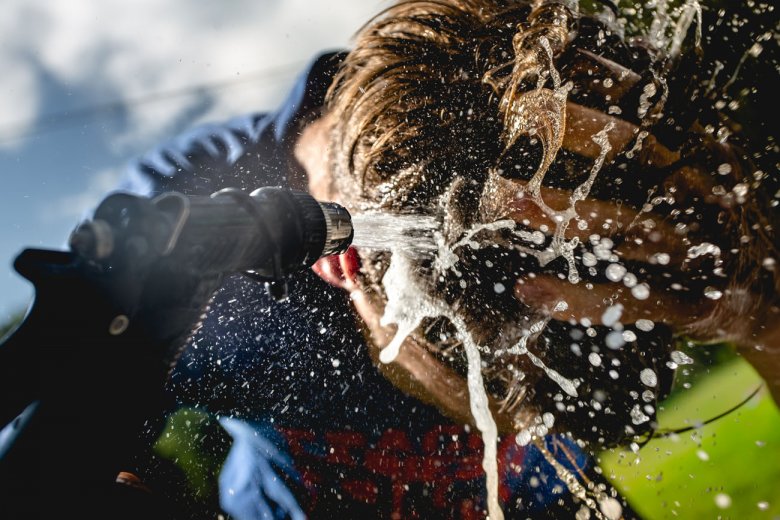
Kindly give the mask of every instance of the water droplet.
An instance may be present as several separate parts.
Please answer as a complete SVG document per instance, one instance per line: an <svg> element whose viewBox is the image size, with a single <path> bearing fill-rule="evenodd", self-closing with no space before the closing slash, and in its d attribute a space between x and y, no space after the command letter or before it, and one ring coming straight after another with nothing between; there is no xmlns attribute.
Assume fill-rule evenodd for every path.
<svg viewBox="0 0 780 520"><path fill-rule="evenodd" d="M728 175L732 170L732 166L727 163L723 163L718 166L717 170L718 174L723 175Z"/></svg>
<svg viewBox="0 0 780 520"><path fill-rule="evenodd" d="M623 282L626 287L630 288L634 287L637 283L637 276L632 273L627 273L623 278Z"/></svg>
<svg viewBox="0 0 780 520"><path fill-rule="evenodd" d="M575 520L590 520L591 518L591 513L587 506L583 505L582 505L579 510L575 513Z"/></svg>
<svg viewBox="0 0 780 520"><path fill-rule="evenodd" d="M728 494L722 493L718 493L714 498L716 506L721 509L725 509L729 508L732 504L732 499Z"/></svg>
<svg viewBox="0 0 780 520"><path fill-rule="evenodd" d="M499 282L494 285L494 291L496 294L500 294L504 293L506 289L504 285L503 284Z"/></svg>
<svg viewBox="0 0 780 520"><path fill-rule="evenodd" d="M619 349L625 345L625 341L621 332L613 331L608 333L605 339L605 343L607 347L613 350Z"/></svg>
<svg viewBox="0 0 780 520"><path fill-rule="evenodd" d="M709 454L705 451L700 449L701 450L697 450L697 456L700 460L704 461L708 461L710 457L709 458Z"/></svg>
<svg viewBox="0 0 780 520"><path fill-rule="evenodd" d="M612 79L610 78L605 78L602 83L603 83L604 87L608 88L612 87L614 83Z"/></svg>
<svg viewBox="0 0 780 520"><path fill-rule="evenodd" d="M582 262L584 266L588 267L592 267L596 265L597 263L597 259L595 255L589 252L585 252L582 256Z"/></svg>
<svg viewBox="0 0 780 520"><path fill-rule="evenodd" d="M713 300L717 300L721 298L723 294L721 291L711 286L709 286L704 289L704 295L708 298Z"/></svg>
<svg viewBox="0 0 780 520"><path fill-rule="evenodd" d="M529 444L532 436L530 430L526 429L522 429L517 435L515 439L517 444L521 446L525 446Z"/></svg>
<svg viewBox="0 0 780 520"><path fill-rule="evenodd" d="M332 359L331 362L333 367L335 368L339 367L341 362L340 361L339 359Z"/></svg>
<svg viewBox="0 0 780 520"><path fill-rule="evenodd" d="M654 371L649 368L644 368L640 373L640 380L643 384L647 386L654 387L657 385L657 377Z"/></svg>
<svg viewBox="0 0 780 520"><path fill-rule="evenodd" d="M761 501L757 503L758 510L765 511L769 509L769 503L765 501Z"/></svg>
<svg viewBox="0 0 780 520"><path fill-rule="evenodd" d="M640 330L647 332L652 331L655 325L653 321L648 319L640 319L635 322L636 327Z"/></svg>
<svg viewBox="0 0 780 520"><path fill-rule="evenodd" d="M633 331L629 330L626 330L622 332L623 341L628 342L632 342L637 340L637 336L636 335Z"/></svg>
<svg viewBox="0 0 780 520"><path fill-rule="evenodd" d="M643 412L638 404L635 404L630 413L631 418L634 425L639 425L649 421L650 417Z"/></svg>
<svg viewBox="0 0 780 520"><path fill-rule="evenodd" d="M759 56L763 50L763 46L758 42L754 42L754 43L748 51L751 57L755 58Z"/></svg>
<svg viewBox="0 0 780 520"><path fill-rule="evenodd" d="M622 315L623 307L620 303L609 307L605 310L601 318L602 324L608 327L610 327L617 323Z"/></svg>
<svg viewBox="0 0 780 520"><path fill-rule="evenodd" d="M660 265L668 265L670 261L670 255L666 253L656 253L650 258L651 263L656 263Z"/></svg>
<svg viewBox="0 0 780 520"><path fill-rule="evenodd" d="M679 351L673 351L670 355L672 361L678 365L688 365L694 363L693 359L683 352Z"/></svg>
<svg viewBox="0 0 780 520"><path fill-rule="evenodd" d="M650 293L649 286L644 283L640 283L631 288L631 292L634 297L639 300L644 300L648 298Z"/></svg>
<svg viewBox="0 0 780 520"><path fill-rule="evenodd" d="M594 366L600 366L601 364L601 358L598 353L593 352L589 354L588 359L590 363Z"/></svg>
<svg viewBox="0 0 780 520"><path fill-rule="evenodd" d="M606 238L602 238L598 243L594 245L593 249L593 253L598 259L603 260L609 260L612 255L612 249L614 244L611 239Z"/></svg>
<svg viewBox="0 0 780 520"><path fill-rule="evenodd" d="M621 281L626 274L627 270L624 266L620 264L613 263L606 267L605 272L606 276L610 281L617 282Z"/></svg>
<svg viewBox="0 0 780 520"><path fill-rule="evenodd" d="M733 189L734 194L739 197L743 197L747 195L748 191L748 185L744 183L740 183L736 185L735 185Z"/></svg>
<svg viewBox="0 0 780 520"><path fill-rule="evenodd" d="M622 515L622 507L619 502L619 501L611 497L607 497L599 502L599 507L603 515L609 520L619 520Z"/></svg>
<svg viewBox="0 0 780 520"><path fill-rule="evenodd" d="M690 258L696 258L703 255L708 254L715 256L719 256L721 252L720 248L712 243L704 242L698 245L690 247L687 252L687 256Z"/></svg>

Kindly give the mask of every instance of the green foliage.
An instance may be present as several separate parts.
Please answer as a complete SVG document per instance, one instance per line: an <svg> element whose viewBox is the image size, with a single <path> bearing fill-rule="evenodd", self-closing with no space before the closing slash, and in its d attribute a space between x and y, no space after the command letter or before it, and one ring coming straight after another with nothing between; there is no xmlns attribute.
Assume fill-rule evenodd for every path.
<svg viewBox="0 0 780 520"><path fill-rule="evenodd" d="M206 500L217 495L217 479L230 445L230 437L222 428L214 417L206 412L192 408L182 408L168 418L165 429L154 445L155 452L160 456L173 462L183 473L190 489L197 497Z"/></svg>
<svg viewBox="0 0 780 520"><path fill-rule="evenodd" d="M719 370L725 365L739 358L734 347L730 344L726 343L705 344L684 338L680 338L674 348L683 352L693 360L692 364L680 367L676 371L673 388L667 399L670 400L682 394L699 380L708 376Z"/></svg>
<svg viewBox="0 0 780 520"><path fill-rule="evenodd" d="M709 424L671 438L654 439L635 454L629 450L612 450L601 455L601 465L606 474L642 517L649 520L667 518L776 518L780 513L780 501L777 497L777 487L780 478L780 415L768 392L763 391L734 412ZM683 388L663 404L658 416L662 429L672 429L699 425L738 403L763 383L744 360L735 359L704 377L695 378L688 389Z"/></svg>

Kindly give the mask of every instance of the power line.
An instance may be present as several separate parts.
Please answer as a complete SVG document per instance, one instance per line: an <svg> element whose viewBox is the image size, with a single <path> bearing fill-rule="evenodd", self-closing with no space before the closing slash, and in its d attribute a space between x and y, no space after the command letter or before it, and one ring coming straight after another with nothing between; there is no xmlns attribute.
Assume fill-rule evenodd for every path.
<svg viewBox="0 0 780 520"><path fill-rule="evenodd" d="M118 113L122 109L174 98L227 89L243 83L250 83L262 80L273 82L288 79L293 74L301 69L305 62L299 61L240 76L234 79L189 86L166 91L155 92L127 100L118 100L56 112L45 113L35 121L27 121L11 123L0 125L0 144L5 143L75 126L80 121L93 119L112 113ZM31 124L35 124L32 129L28 129Z"/></svg>

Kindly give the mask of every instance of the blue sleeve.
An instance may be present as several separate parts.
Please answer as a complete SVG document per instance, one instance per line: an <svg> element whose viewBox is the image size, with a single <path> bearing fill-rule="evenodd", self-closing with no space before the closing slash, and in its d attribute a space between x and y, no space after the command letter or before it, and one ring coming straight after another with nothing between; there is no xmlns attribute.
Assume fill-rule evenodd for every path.
<svg viewBox="0 0 780 520"><path fill-rule="evenodd" d="M164 191L177 191L192 195L206 195L225 187L253 189L262 181L260 185L277 184L284 178L284 172L280 171L281 162L274 133L275 119L272 115L259 113L236 118L222 125L210 124L198 127L168 142L144 155L129 166L120 189L146 196L151 196Z"/></svg>
<svg viewBox="0 0 780 520"><path fill-rule="evenodd" d="M269 113L254 113L233 119L224 124L201 126L168 142L132 163L120 188L126 191L148 196L164 191L174 190L190 195L207 195L225 187L234 187L250 191L262 186L287 184L287 171L290 153L300 127L310 115L319 111L324 103L325 94L345 53L331 52L322 54L313 60L300 76L277 111Z"/></svg>
<svg viewBox="0 0 780 520"><path fill-rule="evenodd" d="M223 466L219 476L220 504L223 510L237 520L270 520L279 519L304 520L306 516L285 481L297 476L289 460L267 439L255 428L246 422L230 418L222 418L220 423L233 439L233 444ZM285 475L288 479L283 479L280 475Z"/></svg>

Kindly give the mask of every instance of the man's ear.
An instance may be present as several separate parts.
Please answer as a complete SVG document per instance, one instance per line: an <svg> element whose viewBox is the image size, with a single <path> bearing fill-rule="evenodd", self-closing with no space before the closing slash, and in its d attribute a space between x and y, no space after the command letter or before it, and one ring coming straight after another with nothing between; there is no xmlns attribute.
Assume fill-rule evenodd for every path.
<svg viewBox="0 0 780 520"><path fill-rule="evenodd" d="M311 267L323 280L336 287L350 291L357 288L357 274L360 268L360 259L355 249L350 247L346 252L340 255L333 255L321 258Z"/></svg>

